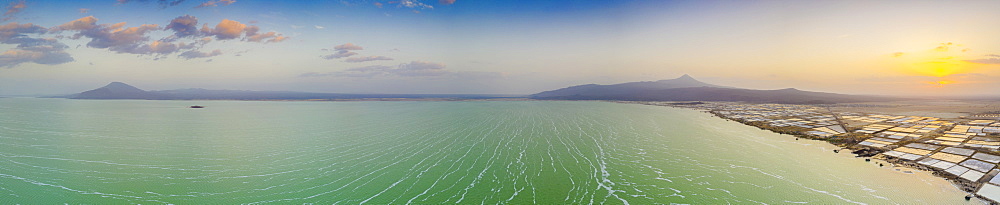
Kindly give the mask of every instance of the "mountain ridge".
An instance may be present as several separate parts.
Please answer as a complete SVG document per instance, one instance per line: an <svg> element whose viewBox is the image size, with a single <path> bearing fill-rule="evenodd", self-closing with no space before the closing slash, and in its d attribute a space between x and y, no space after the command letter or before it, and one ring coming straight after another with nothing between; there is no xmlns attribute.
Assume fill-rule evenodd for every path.
<svg viewBox="0 0 1000 205"><path fill-rule="evenodd" d="M844 103L899 100L897 98L874 96L851 95L821 92L805 91L794 88L789 88L770 90L758 90L723 86L702 82L686 74L678 78L654 81L629 82L609 85L587 84L540 92L526 97L539 100L612 100L635 101L727 101L761 103L812 104ZM196 88L148 91L120 82L112 82L102 87L67 96L53 96L57 98L86 99L132 99L155 100L321 100L394 98L411 99L432 98L469 99L508 98L513 96L454 94L353 94L280 91L218 90Z"/></svg>
<svg viewBox="0 0 1000 205"><path fill-rule="evenodd" d="M717 85L701 82L686 74L682 76L674 79L651 81L629 82L609 85L587 84L575 86L554 90L541 92L529 96L533 98L543 98L563 96L580 95L598 96L601 95L611 95L625 93L631 93L656 90L690 87L726 87Z"/></svg>
<svg viewBox="0 0 1000 205"><path fill-rule="evenodd" d="M715 85L699 81L689 75L685 74L680 77L666 80L634 82L606 85L588 84L541 92L528 96L533 99L546 100L613 100L636 101L733 101L763 103L815 104L841 103L894 100L896 98L873 96L851 95L821 92L805 91L794 88L790 88L771 90L758 90Z"/></svg>
<svg viewBox="0 0 1000 205"><path fill-rule="evenodd" d="M358 94L324 93L281 91L223 90L213 90L198 88L147 91L121 82L112 82L105 86L75 94L60 96L51 96L51 98L90 99L128 99L151 100L316 100L355 99L388 98L420 99L427 98L472 99L503 98L507 98L510 96L490 95L458 94Z"/></svg>
<svg viewBox="0 0 1000 205"><path fill-rule="evenodd" d="M112 82L104 86L96 89L86 91L76 94L71 95L69 98L78 99L137 99L154 98L158 95L121 82Z"/></svg>

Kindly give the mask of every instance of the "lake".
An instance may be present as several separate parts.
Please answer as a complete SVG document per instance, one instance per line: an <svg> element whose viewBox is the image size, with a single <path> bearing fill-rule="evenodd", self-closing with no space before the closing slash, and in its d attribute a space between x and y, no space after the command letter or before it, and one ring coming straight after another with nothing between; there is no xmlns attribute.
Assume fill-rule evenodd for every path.
<svg viewBox="0 0 1000 205"><path fill-rule="evenodd" d="M286 102L204 101L82 100L19 98L1 98L0 103L0 203L50 204L73 203L106 204L137 203L205 204L210 203L314 203L429 204L451 203L474 204L587 204L594 203L625 204L680 203L709 204L809 203L813 204L963 204L965 194L946 181L924 172L906 173L842 153L832 153L836 147L821 141L801 140L714 117L696 110L602 102L530 101L434 102ZM190 109L190 105L204 105L205 109Z"/></svg>

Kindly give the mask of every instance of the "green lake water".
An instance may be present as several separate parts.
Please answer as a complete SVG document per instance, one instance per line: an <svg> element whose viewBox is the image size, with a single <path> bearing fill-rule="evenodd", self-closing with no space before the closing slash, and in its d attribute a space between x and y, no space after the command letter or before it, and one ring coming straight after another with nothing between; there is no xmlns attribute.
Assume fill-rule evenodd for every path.
<svg viewBox="0 0 1000 205"><path fill-rule="evenodd" d="M433 204L534 204L652 204L657 203L734 204L962 204L965 194L943 180L924 172L904 173L843 153L833 154L834 146L820 141L800 140L717 118L698 111L663 107L597 102L280 102L196 101L87 100L0 98L0 204L111 204L134 203L150 204L263 203L292 204L310 203ZM207 106L203 109L186 108L195 104Z"/></svg>

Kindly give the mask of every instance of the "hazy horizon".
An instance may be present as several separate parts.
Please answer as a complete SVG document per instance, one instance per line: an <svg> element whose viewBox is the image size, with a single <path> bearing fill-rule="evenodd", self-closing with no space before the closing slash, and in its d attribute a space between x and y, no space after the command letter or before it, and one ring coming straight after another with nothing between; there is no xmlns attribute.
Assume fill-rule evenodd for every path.
<svg viewBox="0 0 1000 205"><path fill-rule="evenodd" d="M862 94L860 95L874 96L897 97L901 100L988 100L1000 100L1000 94L976 95L947 95L935 96L879 94ZM362 92L341 92L340 94L405 94L428 95L480 95L500 97L528 97L534 93L384 93ZM57 94L36 94L14 95L0 95L0 97L49 97L71 95L77 93L61 93ZM257 90L237 89L206 89L204 90L208 90L250 91L287 92L305 92L307 91L284 90ZM192 87L190 88L174 88L154 90L144 89L142 90L151 91L163 91L174 90L197 89L204 89ZM115 81L104 85L106 86L113 83L124 83L134 87L135 86L126 82L121 82ZM803 90L813 92L822 92L824 91ZM798 89L796 88L782 88L785 89ZM641 81L644 82L652 82L650 81ZM91 89L80 90L86 91ZM323 92L314 92L317 93L325 93ZM95 87L95 89L103 86ZM774 90L781 90L779 89L771 89ZM141 89L141 87L136 87Z"/></svg>
<svg viewBox="0 0 1000 205"><path fill-rule="evenodd" d="M4 16L0 26L0 96L27 96L69 94L97 88L111 82L123 82L149 91L190 88L348 93L432 94L527 94L584 84L604 84L671 79L687 74L706 83L750 89L794 89L849 94L910 96L995 96L1000 80L1000 31L992 19L1000 19L997 1L929 2L895 1L762 1L752 2L694 1L491 1L445 0L278 2L243 0L171 0L33 1L2 1Z"/></svg>

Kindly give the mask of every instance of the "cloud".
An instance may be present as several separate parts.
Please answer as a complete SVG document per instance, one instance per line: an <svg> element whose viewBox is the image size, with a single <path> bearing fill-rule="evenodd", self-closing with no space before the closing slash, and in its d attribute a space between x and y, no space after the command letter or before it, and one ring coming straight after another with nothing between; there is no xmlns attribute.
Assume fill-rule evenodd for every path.
<svg viewBox="0 0 1000 205"><path fill-rule="evenodd" d="M948 77L953 77L961 79L990 79L992 78L988 75L981 73L966 73L962 74L956 74Z"/></svg>
<svg viewBox="0 0 1000 205"><path fill-rule="evenodd" d="M144 45L144 43L150 39L146 34L155 30L159 30L159 26L155 24L145 24L135 27L124 27L125 22L113 24L96 24L97 19L91 16L87 16L56 27L55 31L63 31L68 30L79 31L70 38L77 39L84 37L92 39L87 44L88 47L99 48L104 48L121 53L127 53L146 54L153 51L152 46L160 46L159 43ZM144 46L150 49L143 49Z"/></svg>
<svg viewBox="0 0 1000 205"><path fill-rule="evenodd" d="M277 36L271 39L266 41L266 43L274 43L281 42L285 40L289 39L289 37L282 36L281 37L279 33L279 36Z"/></svg>
<svg viewBox="0 0 1000 205"><path fill-rule="evenodd" d="M0 54L0 67L10 68L26 62L32 62L40 64L51 65L66 63L75 60L68 54L64 50L69 47L53 38L38 38L28 37L31 35L39 35L47 33L47 29L43 27L28 23L22 24L14 23L10 23L5 25L0 26L0 43L5 44L16 44L17 46Z"/></svg>
<svg viewBox="0 0 1000 205"><path fill-rule="evenodd" d="M22 24L14 23L10 23L5 25L0 26L0 42L7 42L12 39L17 38L23 37L27 34L44 34L47 30L43 27L29 23Z"/></svg>
<svg viewBox="0 0 1000 205"><path fill-rule="evenodd" d="M82 8L78 9L80 14L88 13L90 9L88 8Z"/></svg>
<svg viewBox="0 0 1000 205"><path fill-rule="evenodd" d="M315 25L313 26L317 29L325 29L325 27L317 25Z"/></svg>
<svg viewBox="0 0 1000 205"><path fill-rule="evenodd" d="M185 15L174 18L164 28L154 24L145 24L135 27L127 27L125 22L110 24L98 24L98 19L92 16L84 17L47 29L48 33L73 32L67 37L73 39L90 38L86 46L92 48L105 49L119 53L124 53L144 55L155 55L157 59L162 59L167 55L179 53L178 57L189 59L194 58L202 58L220 55L221 51L208 53L194 51L215 40L239 39L245 42L274 43L284 41L289 38L273 31L263 33L259 32L260 28L256 26L249 26L233 20L224 19L212 29L207 24L203 24L200 30L197 26L199 22L195 16ZM0 39L4 36L15 36L27 29L46 29L28 24L22 25L14 24L8 26L7 32L0 30ZM174 34L157 40L149 39L153 32L161 30L170 31Z"/></svg>
<svg viewBox="0 0 1000 205"><path fill-rule="evenodd" d="M246 37L247 41L252 42L263 42L268 43L275 42L279 42L283 41L287 39L288 38L280 35L282 34L276 34L278 33L271 31L273 32L269 32L261 34L249 35Z"/></svg>
<svg viewBox="0 0 1000 205"><path fill-rule="evenodd" d="M365 62L369 61L388 60L393 60L392 58L384 56L367 56L365 57L354 57L348 58L344 61L347 62Z"/></svg>
<svg viewBox="0 0 1000 205"><path fill-rule="evenodd" d="M388 3L393 4L400 4L396 7L416 8L423 9L433 9L433 6L422 3L416 0L402 0L398 1L391 1Z"/></svg>
<svg viewBox="0 0 1000 205"><path fill-rule="evenodd" d="M232 4L236 2L236 0L219 0L215 1L209 0L193 8L195 8L214 7L220 5L226 6Z"/></svg>
<svg viewBox="0 0 1000 205"><path fill-rule="evenodd" d="M167 40L158 40L150 42L147 34L156 30L160 30L159 26L155 24L145 24L135 27L125 27L125 22L113 24L97 24L98 19L92 16L88 16L61 25L51 29L52 32L71 31L77 31L69 38L73 39L90 38L90 41L86 45L92 48L106 49L120 53L143 54L167 54L179 51L180 49L189 47L189 45L172 43ZM175 23L171 30L181 29Z"/></svg>
<svg viewBox="0 0 1000 205"><path fill-rule="evenodd" d="M302 74L298 77L324 77L328 76L343 77L365 77L369 78L378 76L387 75L393 68L389 66L378 65L369 66L352 68L343 71L324 73L311 72Z"/></svg>
<svg viewBox="0 0 1000 205"><path fill-rule="evenodd" d="M331 59L337 59L356 55L359 53L352 52L345 50L340 50L336 52L337 53L322 56L322 58L330 60Z"/></svg>
<svg viewBox="0 0 1000 205"><path fill-rule="evenodd" d="M454 4L456 0L438 0L439 4L445 5L449 5Z"/></svg>
<svg viewBox="0 0 1000 205"><path fill-rule="evenodd" d="M186 1L187 0L156 0L156 2L161 6L159 7L164 8L170 6L175 6L180 4ZM123 4L133 2L147 2L150 0L117 0L118 5L119 4Z"/></svg>
<svg viewBox="0 0 1000 205"><path fill-rule="evenodd" d="M161 5L161 6L165 4L165 3L170 6L174 6L178 5L182 3L187 0L175 0L171 1L165 0L160 0L158 1Z"/></svg>
<svg viewBox="0 0 1000 205"><path fill-rule="evenodd" d="M383 4L379 2L374 2L373 5L374 5L378 8L383 8Z"/></svg>
<svg viewBox="0 0 1000 205"><path fill-rule="evenodd" d="M987 57L988 58L969 60L964 60L967 62L983 64L991 64L995 65L1000 64L1000 55L994 54L988 54Z"/></svg>
<svg viewBox="0 0 1000 205"><path fill-rule="evenodd" d="M187 59L201 58L205 58L212 57L222 55L222 51L218 49L217 49L210 52L208 53L195 50L187 51L180 54L179 57Z"/></svg>
<svg viewBox="0 0 1000 205"><path fill-rule="evenodd" d="M68 53L62 52L43 52L26 50L13 49L0 53L0 67L10 68L25 62L33 62L39 64L51 65L60 64L73 61L74 60Z"/></svg>
<svg viewBox="0 0 1000 205"><path fill-rule="evenodd" d="M170 30L174 31L176 36L181 37L194 36L199 34L199 31L197 27L198 21L196 17L188 15L184 15L186 16L181 16L171 20L169 24L165 28L165 30Z"/></svg>
<svg viewBox="0 0 1000 205"><path fill-rule="evenodd" d="M336 50L363 50L363 47L349 43L345 43L347 44L338 45L333 48Z"/></svg>
<svg viewBox="0 0 1000 205"><path fill-rule="evenodd" d="M236 39L245 36L244 41L255 42L263 42L265 43L280 42L289 38L282 36L282 34L274 32L258 33L260 29L258 26L248 25L232 20L224 19L212 29L205 23L199 31L202 36L212 36L219 40L223 40Z"/></svg>
<svg viewBox="0 0 1000 205"><path fill-rule="evenodd" d="M202 27L201 32L210 35L215 36L216 39L222 40L233 39L241 37L243 33L247 33L249 31L254 33L259 29L255 26L248 26L237 21L223 19L220 23L216 25L214 29L210 29L207 24Z"/></svg>
<svg viewBox="0 0 1000 205"><path fill-rule="evenodd" d="M328 76L328 72L327 74L323 73L313 72L306 72L308 73L303 73L298 76L301 77L319 77Z"/></svg>
<svg viewBox="0 0 1000 205"><path fill-rule="evenodd" d="M378 65L358 67L336 72L322 73L311 72L301 74L300 77L323 77L327 76L344 77L366 77L368 78L381 76L410 77L438 77L447 76L461 78L492 78L500 76L498 73L480 72L455 72L447 70L445 64L423 61L411 61L410 63L406 63L395 66L388 66Z"/></svg>
<svg viewBox="0 0 1000 205"><path fill-rule="evenodd" d="M446 64L437 63L422 61L413 61L410 63L402 64L398 66L398 68L391 71L391 73L401 76L438 76L446 74L451 72L445 70Z"/></svg>
<svg viewBox="0 0 1000 205"><path fill-rule="evenodd" d="M949 51L951 47L959 47L963 46L959 44L955 44L951 42L946 42L948 43L940 43L940 46L935 47L934 50L935 51L941 52L945 52ZM968 51L968 49L963 49L962 52Z"/></svg>
<svg viewBox="0 0 1000 205"><path fill-rule="evenodd" d="M352 44L353 43L345 43L347 44L338 45L334 47L335 52L336 53L327 55L321 56L322 58L330 60L331 59L336 59L353 56L359 54L355 52L350 52L353 50L363 50L364 48L360 46Z"/></svg>
<svg viewBox="0 0 1000 205"><path fill-rule="evenodd" d="M182 49L182 45L169 42L161 41L158 40L147 43L144 42L126 43L120 45L114 44L108 44L113 46L105 47L112 51L119 53L124 53L146 55L164 55L169 54L180 51ZM99 46L94 48L100 48Z"/></svg>
<svg viewBox="0 0 1000 205"><path fill-rule="evenodd" d="M1 20L6 21L13 19L16 14L21 12L23 9L27 7L27 6L24 0L20 0L20 1L11 2L6 8L6 10L3 15L6 17Z"/></svg>
<svg viewBox="0 0 1000 205"><path fill-rule="evenodd" d="M338 72L324 73L318 73L304 74L300 76L307 77L321 77L326 76L349 77L373 77L382 75L386 75L389 71L393 69L392 67L380 65L372 65L374 66L369 66L353 68Z"/></svg>
<svg viewBox="0 0 1000 205"><path fill-rule="evenodd" d="M168 42L157 41L153 41L152 43L139 47L142 49L141 52L135 52L138 53L148 53L167 54L175 52L179 50L179 46L176 44Z"/></svg>
<svg viewBox="0 0 1000 205"><path fill-rule="evenodd" d="M98 19L92 16L87 16L55 27L51 30L55 32L66 30L76 30L78 31L91 29L97 26L96 23Z"/></svg>
<svg viewBox="0 0 1000 205"><path fill-rule="evenodd" d="M273 31L265 33L258 33L260 28L256 26L243 24L237 21L224 19L212 29L206 24L202 25L201 29L197 29L198 18L188 15L184 15L176 18L169 23L166 28L175 32L175 36L180 37L187 37L191 36L198 37L209 36L214 37L219 40L223 40L234 39L244 37L242 40L250 42L259 42L268 43L281 42L289 38L279 33Z"/></svg>
<svg viewBox="0 0 1000 205"><path fill-rule="evenodd" d="M904 55L906 53L902 52L897 52L893 53L893 56L896 57L900 57Z"/></svg>

